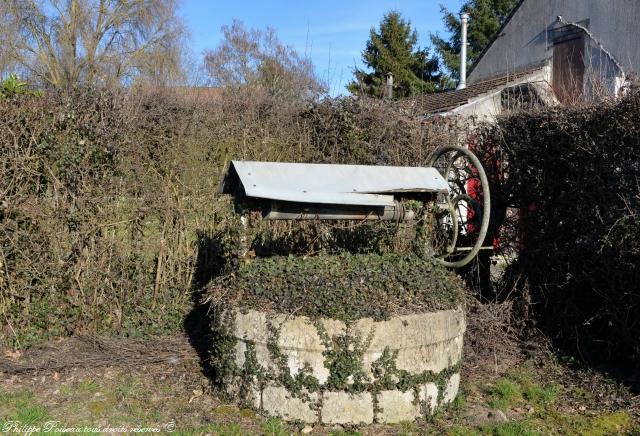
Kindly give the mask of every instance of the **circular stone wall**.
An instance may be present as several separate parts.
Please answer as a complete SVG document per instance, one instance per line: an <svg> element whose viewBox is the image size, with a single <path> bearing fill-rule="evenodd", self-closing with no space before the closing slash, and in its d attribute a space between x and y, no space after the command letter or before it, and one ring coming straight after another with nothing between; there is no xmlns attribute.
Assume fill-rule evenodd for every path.
<svg viewBox="0 0 640 436"><path fill-rule="evenodd" d="M221 384L232 397L256 410L291 421L332 424L366 424L374 422L392 423L426 416L456 398L460 379L459 371L465 327L464 312L460 309L394 317L386 321L377 321L367 318L348 324L332 319L313 320L305 316L286 316L253 310L225 309L213 313L215 341L212 360Z"/></svg>

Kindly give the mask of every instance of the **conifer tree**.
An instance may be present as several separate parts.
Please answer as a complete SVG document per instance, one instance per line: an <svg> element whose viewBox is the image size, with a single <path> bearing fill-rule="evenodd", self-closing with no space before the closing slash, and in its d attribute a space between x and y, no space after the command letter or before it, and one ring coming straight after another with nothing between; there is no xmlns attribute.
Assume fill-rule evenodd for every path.
<svg viewBox="0 0 640 436"><path fill-rule="evenodd" d="M376 97L384 97L386 78L389 73L393 75L394 82L393 93L395 98L411 96L432 92L437 89L439 81L439 67L438 60L434 57L430 57L428 50L417 47L418 34L409 21L403 19L400 13L396 11L389 11L383 18L378 29L372 28L370 32L370 37L362 54L362 60L370 72L359 69L354 70L355 78L346 88L354 94L359 95L364 94Z"/></svg>
<svg viewBox="0 0 640 436"><path fill-rule="evenodd" d="M460 13L465 12L471 16L468 26L468 44L467 53L469 66L473 63L499 29L519 0L468 0L461 6ZM450 35L448 41L437 35L431 34L431 40L442 60L443 66L451 79L455 80L459 77L461 37L461 24L460 17L442 6L443 22Z"/></svg>

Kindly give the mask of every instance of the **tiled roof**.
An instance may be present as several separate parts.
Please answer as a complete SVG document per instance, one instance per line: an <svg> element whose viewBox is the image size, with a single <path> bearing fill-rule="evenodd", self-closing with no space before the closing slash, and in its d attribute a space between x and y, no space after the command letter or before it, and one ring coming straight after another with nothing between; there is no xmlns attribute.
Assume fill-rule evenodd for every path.
<svg viewBox="0 0 640 436"><path fill-rule="evenodd" d="M415 99L414 104L416 110L426 114L442 113L454 109L467 103L472 99L492 91L498 90L540 70L540 65L515 72L513 72L471 84L467 85L466 89L439 92L422 96Z"/></svg>

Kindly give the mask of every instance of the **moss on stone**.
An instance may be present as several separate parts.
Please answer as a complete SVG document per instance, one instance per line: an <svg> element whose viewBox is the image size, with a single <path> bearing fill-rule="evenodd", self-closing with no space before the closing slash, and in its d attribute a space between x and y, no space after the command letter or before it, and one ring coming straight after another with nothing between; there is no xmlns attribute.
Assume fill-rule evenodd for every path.
<svg viewBox="0 0 640 436"><path fill-rule="evenodd" d="M314 318L328 318L350 321L369 317L379 321L393 316L456 308L460 306L464 297L463 284L457 276L430 258L425 259L412 255L384 254L344 254L331 256L259 258L239 266L231 272L212 281L208 291L212 300L232 303L242 308L304 315Z"/></svg>

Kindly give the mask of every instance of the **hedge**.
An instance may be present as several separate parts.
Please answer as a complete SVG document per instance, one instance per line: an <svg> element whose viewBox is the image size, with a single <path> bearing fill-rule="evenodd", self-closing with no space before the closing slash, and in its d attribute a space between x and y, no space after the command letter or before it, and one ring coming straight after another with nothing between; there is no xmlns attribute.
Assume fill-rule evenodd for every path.
<svg viewBox="0 0 640 436"><path fill-rule="evenodd" d="M519 290L528 287L535 312L542 325L560 345L574 351L583 359L596 364L615 362L614 366L635 370L640 367L640 185L640 95L634 93L620 101L575 108L557 108L536 112L515 114L500 119L496 126L486 128L478 139L494 178L495 185L492 195L502 215L494 218L505 223L507 206L515 209L516 231L503 233L517 253L517 258L510 269L510 284L518 283Z"/></svg>
<svg viewBox="0 0 640 436"><path fill-rule="evenodd" d="M82 332L97 332L122 335L143 335L180 331L204 284L220 270L221 250L213 236L226 227L228 206L215 195L221 173L230 159L377 164L424 165L431 150L448 140L454 132L447 124L425 124L381 101L342 99L315 101L283 102L271 96L232 90L212 99L194 97L172 89L126 90L76 89L70 92L8 98L0 101L0 344L15 345ZM295 242L280 238L278 244Z"/></svg>

